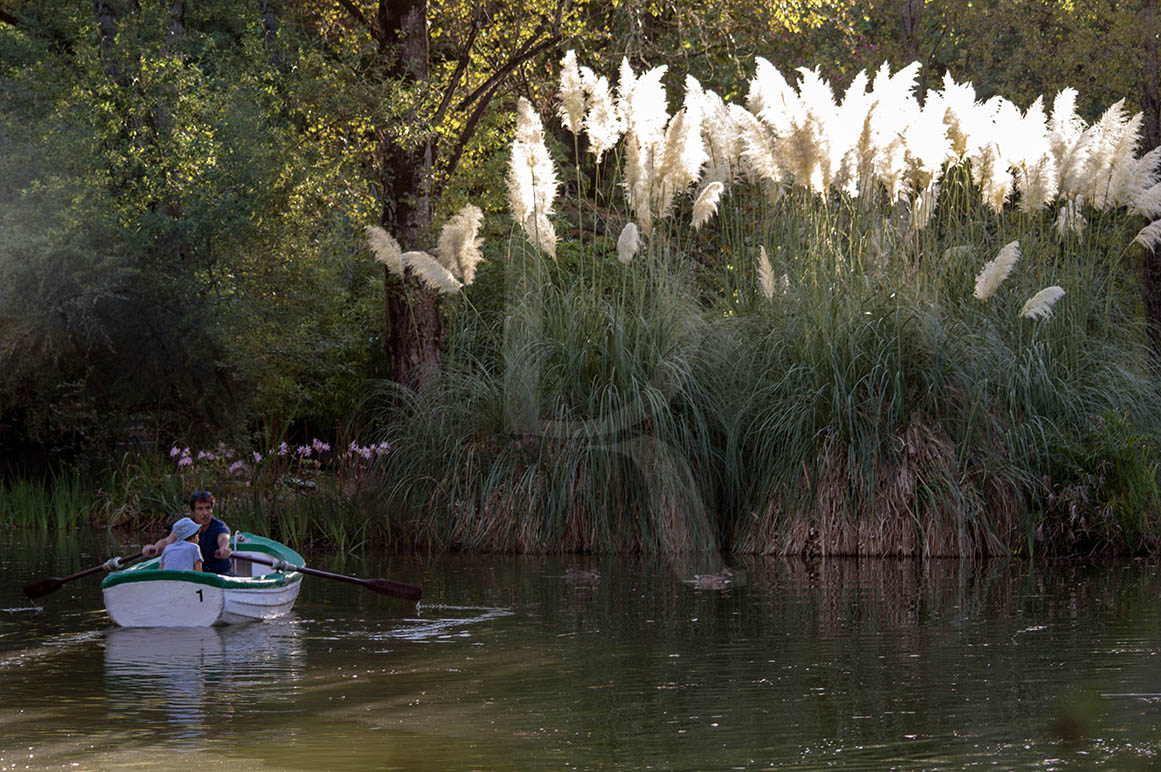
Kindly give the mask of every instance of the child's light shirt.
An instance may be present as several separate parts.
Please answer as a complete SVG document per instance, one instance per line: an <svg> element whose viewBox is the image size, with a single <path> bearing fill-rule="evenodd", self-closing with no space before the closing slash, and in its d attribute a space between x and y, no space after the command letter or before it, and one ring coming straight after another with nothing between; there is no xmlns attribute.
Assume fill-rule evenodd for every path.
<svg viewBox="0 0 1161 772"><path fill-rule="evenodd" d="M200 548L197 544L186 541L178 541L167 546L162 553L160 564L161 568L169 570L193 570L196 562L202 559Z"/></svg>

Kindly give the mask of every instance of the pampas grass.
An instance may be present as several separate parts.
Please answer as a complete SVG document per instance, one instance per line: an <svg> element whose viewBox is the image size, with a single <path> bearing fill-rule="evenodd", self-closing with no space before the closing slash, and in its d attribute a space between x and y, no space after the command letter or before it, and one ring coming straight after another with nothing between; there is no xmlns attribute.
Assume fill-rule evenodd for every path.
<svg viewBox="0 0 1161 772"><path fill-rule="evenodd" d="M1020 246L1018 241L1013 241L1004 246L994 259L986 263L976 278L974 296L981 301L985 301L990 297L1009 274L1020 257Z"/></svg>
<svg viewBox="0 0 1161 772"><path fill-rule="evenodd" d="M532 243L545 253L555 257L555 231L546 217L551 213L559 184L554 165L544 143L543 124L526 98L520 97L518 101L516 126L508 172L508 196L510 212Z"/></svg>
<svg viewBox="0 0 1161 772"><path fill-rule="evenodd" d="M467 205L454 217L443 226L437 248L438 262L465 285L469 285L474 281L477 264L484 259L480 249L483 240L477 236L483 220L483 212L475 205Z"/></svg>
<svg viewBox="0 0 1161 772"><path fill-rule="evenodd" d="M766 250L764 245L759 245L759 254L757 275L759 287L763 296L767 299L772 299L774 293L775 287L774 271L767 255Z"/></svg>
<svg viewBox="0 0 1161 772"><path fill-rule="evenodd" d="M570 48L561 62L560 84L557 95L558 99L557 113L565 127L574 134L579 134L583 127L585 108L585 89L577 62L575 51Z"/></svg>
<svg viewBox="0 0 1161 772"><path fill-rule="evenodd" d="M724 183L720 181L712 181L706 185L696 198L693 208L691 220L691 226L696 230L706 223L717 211L718 204L724 188Z"/></svg>
<svg viewBox="0 0 1161 772"><path fill-rule="evenodd" d="M618 259L623 263L630 263L640 248L640 234L637 225L632 222L628 222L623 228L617 240L617 251Z"/></svg>
<svg viewBox="0 0 1161 772"><path fill-rule="evenodd" d="M1133 242L1141 245L1147 249L1152 250L1156 250L1161 247L1161 219L1146 226L1139 231L1134 238Z"/></svg>
<svg viewBox="0 0 1161 772"><path fill-rule="evenodd" d="M1027 300L1022 307L1019 313L1020 318L1046 319L1052 317L1052 306L1066 293L1060 286L1050 286L1041 290Z"/></svg>
<svg viewBox="0 0 1161 772"><path fill-rule="evenodd" d="M384 264L393 274L402 277L404 266L402 260L402 251L397 241L380 226L367 226L365 230L369 245L374 255L375 260Z"/></svg>
<svg viewBox="0 0 1161 772"><path fill-rule="evenodd" d="M612 98L608 80L603 76L596 76L588 67L580 69L588 106L588 111L584 119L584 128L589 140L590 151L595 155L598 165L606 152L614 147L625 131L625 124Z"/></svg>
<svg viewBox="0 0 1161 772"><path fill-rule="evenodd" d="M689 80L683 103L670 105L657 66L639 76L623 61L614 105L602 76L578 66L585 93L584 125L593 155L625 164L592 195L607 223L625 223L619 234L596 227L582 245L562 243L560 263L527 249L517 262L540 278L502 296L503 308L451 303L441 378L387 417L396 452L383 496L384 517L405 521L415 541L450 547L522 551L731 549L764 553L826 555L1006 555L1070 549L1077 522L1096 523L1082 538L1112 550L1132 550L1161 536L1161 498L1151 466L1155 451L1131 452L1161 437L1161 396L1148 374L1135 275L1128 270L1129 206L1149 213L1161 195L1135 150L1133 121L1114 111L1092 127L1075 115L1075 94L1058 94L1050 117L1039 100L1025 110L1000 97L979 101L972 86L947 78L920 103L914 94L919 65L856 75L840 100L816 70L798 69L788 82L769 62L758 62L745 104L730 104ZM512 215L532 241L552 250L551 197L536 193L541 169L551 168L538 119L522 104L509 172ZM1047 319L1064 286L1070 287L1066 323L1028 326L1017 313ZM1104 175L1100 213L1085 197L1095 172ZM1161 231L1149 225L1137 240L1155 247ZM1098 483L1096 477L1116 468L1116 483ZM1088 215L1084 244L1071 238ZM1053 230L1056 211L1069 248ZM644 238L650 260L634 260ZM1113 490L1137 490L1129 504Z"/></svg>
<svg viewBox="0 0 1161 772"><path fill-rule="evenodd" d="M402 261L405 267L411 269L424 285L431 289L444 294L454 294L464 285L434 257L424 251L409 251L402 254Z"/></svg>

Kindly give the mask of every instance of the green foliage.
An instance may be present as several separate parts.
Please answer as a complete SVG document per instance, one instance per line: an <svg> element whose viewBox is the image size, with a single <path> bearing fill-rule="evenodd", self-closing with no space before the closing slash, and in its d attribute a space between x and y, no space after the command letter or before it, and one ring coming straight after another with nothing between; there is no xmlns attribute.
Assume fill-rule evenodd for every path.
<svg viewBox="0 0 1161 772"><path fill-rule="evenodd" d="M95 504L85 483L78 472L71 471L51 475L44 478L22 478L9 481L0 481L0 524L11 527L63 531L71 529L86 522Z"/></svg>
<svg viewBox="0 0 1161 772"><path fill-rule="evenodd" d="M1129 552L1150 552L1161 535L1161 491L1159 480L1157 435L1137 427L1127 414L1109 414L1092 418L1084 429L1076 435L1053 434L1045 461L1050 485L1042 503L1044 516L1036 525L1035 537L1041 549L1074 552L1106 549L1111 535Z"/></svg>
<svg viewBox="0 0 1161 772"><path fill-rule="evenodd" d="M232 529L264 533L296 545L323 544L343 550L353 549L371 539L381 543L391 537L389 523L369 519L366 514L374 504L384 465L388 462L389 446L382 442L364 446L353 441L338 449L316 438L309 444L294 447L284 441L260 445L261 450L239 450L223 442L207 449L173 446L165 456L152 453L128 453L123 455L98 494L100 516L106 527L141 532L162 530L187 509L189 492L200 488L213 491L218 501L216 512Z"/></svg>
<svg viewBox="0 0 1161 772"><path fill-rule="evenodd" d="M0 271L3 354L0 409L14 432L40 442L119 439L131 424L210 431L233 422L277 419L334 425L353 408L357 385L368 369L374 267L364 259L357 229L371 200L343 159L328 158L308 131L304 137L301 92L318 86L284 67L301 42L285 27L276 51L267 45L250 7L212 6L190 13L179 39L166 37L171 18L164 7L147 3L114 19L121 34L106 44L88 33L92 21L68 12L48 15L71 42L65 50L41 44L26 32L0 29L4 83L3 127L9 150L0 162L7 184L0 194Z"/></svg>

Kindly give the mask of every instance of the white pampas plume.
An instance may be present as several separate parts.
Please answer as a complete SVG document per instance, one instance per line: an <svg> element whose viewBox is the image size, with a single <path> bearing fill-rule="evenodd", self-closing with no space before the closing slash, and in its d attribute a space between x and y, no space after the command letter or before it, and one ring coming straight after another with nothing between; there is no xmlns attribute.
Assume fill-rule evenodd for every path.
<svg viewBox="0 0 1161 772"><path fill-rule="evenodd" d="M1060 209L1055 225L1058 234L1062 239L1070 232L1075 234L1080 240L1083 236L1083 232L1088 222L1081 212L1083 205L1083 197L1079 196L1075 199L1068 199Z"/></svg>
<svg viewBox="0 0 1161 772"><path fill-rule="evenodd" d="M917 113L912 113L911 119L903 130L904 158L908 178L914 191L920 191L930 188L938 182L946 162L954 157L944 118L945 113L942 104L935 100L924 105Z"/></svg>
<svg viewBox="0 0 1161 772"><path fill-rule="evenodd" d="M853 198L859 195L862 182L859 178L859 169L863 164L868 170L872 168L872 161L868 160L861 165L861 156L870 145L870 133L868 119L871 108L871 101L866 91L868 77L865 71L860 71L851 82L844 94L835 119L835 138L831 151L834 167L835 184Z"/></svg>
<svg viewBox="0 0 1161 772"><path fill-rule="evenodd" d="M1052 306L1066 293L1060 286L1050 286L1040 291L1027 300L1018 315L1024 318L1036 318L1047 319L1052 316Z"/></svg>
<svg viewBox="0 0 1161 772"><path fill-rule="evenodd" d="M377 261L383 263L393 274L402 277L404 267L401 256L402 252L398 242L380 226L367 226L365 230L369 245Z"/></svg>
<svg viewBox="0 0 1161 772"><path fill-rule="evenodd" d="M473 282L476 267L483 257L479 248L483 240L476 236L483 219L482 211L478 207L469 204L443 226L437 249L440 264L450 271L467 286Z"/></svg>
<svg viewBox="0 0 1161 772"><path fill-rule="evenodd" d="M588 110L584 120L584 127L589 139L590 150L596 157L598 164L606 151L614 147L625 130L625 124L616 107L611 96L608 80L603 76L596 76L591 69L585 67L580 70L587 98Z"/></svg>
<svg viewBox="0 0 1161 772"><path fill-rule="evenodd" d="M1141 229L1133 240L1133 243L1137 243L1150 250L1156 250L1161 247L1161 220L1158 220Z"/></svg>
<svg viewBox="0 0 1161 772"><path fill-rule="evenodd" d="M748 172L754 177L767 180L780 185L784 177L775 151L774 140L766 128L750 111L740 105L730 104L729 111L741 139L741 158Z"/></svg>
<svg viewBox="0 0 1161 772"><path fill-rule="evenodd" d="M1136 151L1139 144L1144 117L1142 113L1136 113L1126 124L1116 144L1110 171L1107 196L1108 206L1132 205L1143 188L1154 181L1158 154L1161 148L1155 148L1140 159L1136 159ZM1148 171L1142 179L1141 170L1142 165Z"/></svg>
<svg viewBox="0 0 1161 772"><path fill-rule="evenodd" d="M665 128L669 120L666 92L661 80L667 71L666 65L656 67L638 77L633 76L627 60L623 60L621 74L621 85L618 90L619 98L617 106L626 123L626 131L637 136L640 142L646 146L663 142ZM622 89L628 76L630 91L626 94Z"/></svg>
<svg viewBox="0 0 1161 772"><path fill-rule="evenodd" d="M980 138L976 149L968 155L971 165L973 181L980 187L984 203L998 213L1002 212L1006 199L1013 190L1014 178L1010 170L1011 162L1006 152L1008 137L1022 130L1023 126L1022 117L1015 105L1002 97L996 96L988 100L980 109L990 120L981 120L978 133Z"/></svg>
<svg viewBox="0 0 1161 772"><path fill-rule="evenodd" d="M1086 182L1084 176L1091 150L1092 136L1085 130L1085 123L1076 113L1077 91L1067 87L1057 94L1054 100L1052 114L1048 124L1048 142L1056 164L1057 186L1061 194L1070 197L1080 194Z"/></svg>
<svg viewBox="0 0 1161 772"><path fill-rule="evenodd" d="M565 127L574 134L579 134L582 128L585 108L585 92L577 62L575 51L570 48L561 62L560 87L557 95L559 100L557 111Z"/></svg>
<svg viewBox="0 0 1161 772"><path fill-rule="evenodd" d="M1023 212L1034 212L1043 208L1055 198L1057 191L1057 177L1056 162L1049 143L1047 119L1044 110L1042 97L1038 97L1023 115L1021 128L1006 138L1009 159L1016 169L1015 182L1020 194L1018 205Z"/></svg>
<svg viewBox="0 0 1161 772"><path fill-rule="evenodd" d="M913 93L920 65L916 61L891 76L888 63L884 62L873 80L869 97L872 105L856 145L859 158L858 183L863 189L859 193L869 192L872 178L886 189L890 201L897 201L904 192L903 180L907 171L906 154L906 127L920 118L921 109ZM869 160L871 169L865 165Z"/></svg>
<svg viewBox="0 0 1161 772"><path fill-rule="evenodd" d="M704 91L702 95L704 113L702 126L703 136L709 156L706 173L703 177L704 182L719 181L726 183L732 182L739 164L741 149L741 138L732 118L728 107L714 91Z"/></svg>
<svg viewBox="0 0 1161 772"><path fill-rule="evenodd" d="M1161 145L1148 152L1135 162L1131 183L1127 192L1130 213L1142 215L1149 219L1155 219L1161 212Z"/></svg>
<svg viewBox="0 0 1161 772"><path fill-rule="evenodd" d="M522 227L529 240L543 252L554 258L556 257L556 247L557 239L553 225L543 213L530 214Z"/></svg>
<svg viewBox="0 0 1161 772"><path fill-rule="evenodd" d="M775 289L775 281L773 268L768 258L764 245L759 245L758 274L758 281L761 292L768 299L772 299ZM789 277L785 277L787 282Z"/></svg>
<svg viewBox="0 0 1161 772"><path fill-rule="evenodd" d="M793 130L792 115L800 110L800 99L776 67L764 58L757 56L755 77L751 80L746 105L750 111L772 127L778 137L789 135Z"/></svg>
<svg viewBox="0 0 1161 772"><path fill-rule="evenodd" d="M691 224L695 230L700 229L717 211L719 201L725 185L719 181L713 181L706 185L698 196L693 207Z"/></svg>
<svg viewBox="0 0 1161 772"><path fill-rule="evenodd" d="M667 128L657 191L657 211L663 218L668 212L674 199L699 178L701 171L708 157L702 137L702 113L704 101L701 96L702 91L699 83L692 77L687 77L686 84L687 91L683 108L674 116Z"/></svg>
<svg viewBox="0 0 1161 772"><path fill-rule="evenodd" d="M1019 241L1013 241L1003 247L995 258L987 263L977 276L974 295L978 300L985 301L989 298L1008 275L1020 256Z"/></svg>
<svg viewBox="0 0 1161 772"><path fill-rule="evenodd" d="M1108 108L1099 120L1084 132L1088 138L1090 151L1083 173L1085 199L1098 211L1119 203L1115 200L1116 191L1112 186L1115 171L1126 163L1131 162L1138 143L1142 118L1140 114L1129 119L1122 98Z"/></svg>
<svg viewBox="0 0 1161 772"><path fill-rule="evenodd" d="M506 179L507 184L509 209L515 222L522 224L535 207L535 190L532 170L535 164L530 147L525 143L514 139L512 147L512 154Z"/></svg>
<svg viewBox="0 0 1161 772"><path fill-rule="evenodd" d="M552 213L558 182L554 166L543 141L543 127L540 119L526 98L520 96L517 107L517 118L508 175L509 204L513 217L521 226L530 240L546 253L555 256L555 232L546 216Z"/></svg>
<svg viewBox="0 0 1161 772"><path fill-rule="evenodd" d="M413 271L423 284L436 291L446 294L455 294L463 285L435 258L426 252L418 251L408 251L401 256L404 266L409 268Z"/></svg>
<svg viewBox="0 0 1161 772"><path fill-rule="evenodd" d="M970 256L974 249L972 245L957 245L949 247L942 252L941 259L946 262L951 259L955 259Z"/></svg>
<svg viewBox="0 0 1161 772"><path fill-rule="evenodd" d="M627 263L631 261L639 249L640 245L640 234L637 225L632 222L628 222L623 228L617 242L617 249L618 259L623 263Z"/></svg>
<svg viewBox="0 0 1161 772"><path fill-rule="evenodd" d="M1139 194L1130 210L1131 214L1138 214L1150 219L1154 219L1161 215L1161 183L1153 184Z"/></svg>
<svg viewBox="0 0 1161 772"><path fill-rule="evenodd" d="M832 153L838 110L830 85L819 75L818 71L799 68L800 79L797 104L793 105L789 118L793 127L791 134L781 139L782 149L796 183L825 198L833 180L836 161Z"/></svg>

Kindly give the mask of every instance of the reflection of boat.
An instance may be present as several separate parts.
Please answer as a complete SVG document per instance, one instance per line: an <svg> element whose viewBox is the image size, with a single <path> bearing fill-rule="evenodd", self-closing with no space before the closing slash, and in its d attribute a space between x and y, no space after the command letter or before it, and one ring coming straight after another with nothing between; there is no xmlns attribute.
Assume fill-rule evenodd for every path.
<svg viewBox="0 0 1161 772"><path fill-rule="evenodd" d="M261 714L275 705L291 702L296 698L284 685L298 680L306 655L300 622L291 615L263 624L240 625L194 628L110 628L104 631L106 703L109 718L135 727L138 732L156 731L169 743L188 741L204 747L205 739L224 719L246 713Z"/></svg>
<svg viewBox="0 0 1161 772"><path fill-rule="evenodd" d="M297 552L275 541L250 534L238 534L236 545L244 545L243 549L235 551L232 558L235 576L225 576L204 572L159 569L157 557L109 575L102 581L103 601L113 623L125 627L203 627L218 624L228 624L282 616L291 610L299 592L302 576L299 572L280 572L246 559L248 554L264 555L300 566L305 561Z"/></svg>

